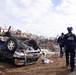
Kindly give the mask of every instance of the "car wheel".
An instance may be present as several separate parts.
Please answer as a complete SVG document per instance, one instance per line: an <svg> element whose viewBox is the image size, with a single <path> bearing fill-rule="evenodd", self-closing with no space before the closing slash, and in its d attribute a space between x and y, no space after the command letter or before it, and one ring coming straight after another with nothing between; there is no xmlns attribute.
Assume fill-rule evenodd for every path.
<svg viewBox="0 0 76 75"><path fill-rule="evenodd" d="M33 47L35 51L36 50L39 48L39 47L36 41L34 40L30 40L28 43L28 45Z"/></svg>
<svg viewBox="0 0 76 75"><path fill-rule="evenodd" d="M17 47L17 40L14 38L13 37L9 38L6 42L6 50L11 53L14 53Z"/></svg>

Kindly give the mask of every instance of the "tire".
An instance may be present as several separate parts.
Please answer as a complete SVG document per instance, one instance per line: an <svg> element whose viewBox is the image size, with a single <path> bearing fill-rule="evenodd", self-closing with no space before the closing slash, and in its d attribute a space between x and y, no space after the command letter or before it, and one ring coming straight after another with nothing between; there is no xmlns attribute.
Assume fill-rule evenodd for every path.
<svg viewBox="0 0 76 75"><path fill-rule="evenodd" d="M39 47L36 41L34 40L30 40L28 43L29 46L33 46L34 50L37 50Z"/></svg>
<svg viewBox="0 0 76 75"><path fill-rule="evenodd" d="M6 50L11 53L13 54L17 48L18 44L17 46L17 40L15 38L11 37L6 41Z"/></svg>

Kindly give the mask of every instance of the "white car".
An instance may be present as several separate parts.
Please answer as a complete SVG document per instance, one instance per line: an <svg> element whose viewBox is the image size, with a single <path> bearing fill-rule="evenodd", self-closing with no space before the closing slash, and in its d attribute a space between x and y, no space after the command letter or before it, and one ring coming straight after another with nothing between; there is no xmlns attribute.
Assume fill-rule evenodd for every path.
<svg viewBox="0 0 76 75"><path fill-rule="evenodd" d="M11 61L16 65L26 65L34 63L37 61L38 61L38 60L41 55L41 51L39 47L38 46L37 42L34 40L29 40L27 44L24 42L23 42L19 39L11 35L10 31L9 33L10 28L9 26L8 33L7 31L5 36L1 36L0 43L0 51L1 57L0 58L4 58L3 57L10 60Z"/></svg>
<svg viewBox="0 0 76 75"><path fill-rule="evenodd" d="M27 65L32 64L37 62L39 58L42 54L41 50L40 49L34 50L32 47L28 46L29 47L25 50L24 50L20 51L22 50L18 51L20 50L15 51L14 56L13 54L14 60L15 61L13 61L15 65Z"/></svg>

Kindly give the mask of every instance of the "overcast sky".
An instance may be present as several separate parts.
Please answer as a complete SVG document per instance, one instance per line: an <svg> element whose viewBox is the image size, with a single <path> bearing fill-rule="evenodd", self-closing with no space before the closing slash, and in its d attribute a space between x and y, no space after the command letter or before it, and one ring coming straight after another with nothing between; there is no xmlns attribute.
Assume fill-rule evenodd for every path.
<svg viewBox="0 0 76 75"><path fill-rule="evenodd" d="M74 30L73 31L76 35L76 0L0 0L0 26L7 27L11 25L14 29L18 29L18 28L25 32L36 34L40 36L42 35L43 36L51 37L55 37L59 34L60 36L61 32L67 33L67 28L68 26L72 26Z"/></svg>

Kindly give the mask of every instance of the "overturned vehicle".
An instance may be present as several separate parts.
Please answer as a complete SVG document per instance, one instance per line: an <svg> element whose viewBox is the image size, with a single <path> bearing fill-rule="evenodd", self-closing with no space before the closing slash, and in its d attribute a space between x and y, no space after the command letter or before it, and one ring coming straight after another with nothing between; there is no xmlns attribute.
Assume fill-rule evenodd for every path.
<svg viewBox="0 0 76 75"><path fill-rule="evenodd" d="M12 27L10 26L8 30L5 34L6 35L0 35L0 59L4 58L7 59L12 62L16 65L18 66L31 64L37 62L42 53L36 41L34 40L30 40L26 41L25 39L25 41L21 41L21 40L11 35L10 28Z"/></svg>

